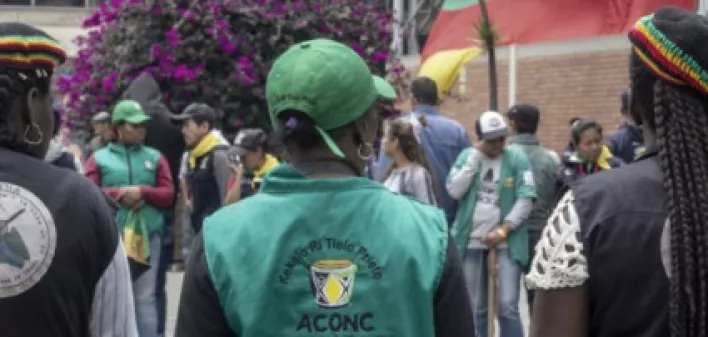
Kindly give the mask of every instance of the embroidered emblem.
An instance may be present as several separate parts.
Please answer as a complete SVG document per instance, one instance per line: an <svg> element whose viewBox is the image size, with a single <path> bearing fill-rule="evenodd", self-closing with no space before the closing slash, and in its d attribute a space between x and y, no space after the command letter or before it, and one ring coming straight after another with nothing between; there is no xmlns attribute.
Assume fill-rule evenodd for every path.
<svg viewBox="0 0 708 337"><path fill-rule="evenodd" d="M12 297L22 294L38 283L45 275L53 260L56 248L56 231L55 224L50 212L44 203L30 191L10 183L0 182L0 227L0 299Z"/></svg>

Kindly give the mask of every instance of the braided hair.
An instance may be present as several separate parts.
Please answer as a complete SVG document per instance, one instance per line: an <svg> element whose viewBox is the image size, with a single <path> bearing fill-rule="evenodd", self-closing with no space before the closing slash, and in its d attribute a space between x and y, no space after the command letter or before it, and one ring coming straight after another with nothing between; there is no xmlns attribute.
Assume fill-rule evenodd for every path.
<svg viewBox="0 0 708 337"><path fill-rule="evenodd" d="M16 108L15 104L20 104L19 109L26 110L25 103L17 98L25 97L31 89L36 88L41 95L48 95L50 91L51 79L54 68L65 60L65 53L58 43L41 30L22 23L0 23L0 147L26 153L30 152L29 145L24 139L25 135L21 126L29 125L33 122L29 114L23 111L21 116L13 115L12 111Z"/></svg>
<svg viewBox="0 0 708 337"><path fill-rule="evenodd" d="M671 276L670 324L673 337L708 337L708 94L700 85L688 82L667 60L649 58L653 47L644 43L641 34L648 32L658 35L654 25L644 18L643 26L630 33L634 48L630 61L631 90L632 94L630 108L634 116L639 116L646 129L655 133L664 186L668 199L668 210L671 227ZM657 12L656 16L664 16L663 21L670 14Z"/></svg>

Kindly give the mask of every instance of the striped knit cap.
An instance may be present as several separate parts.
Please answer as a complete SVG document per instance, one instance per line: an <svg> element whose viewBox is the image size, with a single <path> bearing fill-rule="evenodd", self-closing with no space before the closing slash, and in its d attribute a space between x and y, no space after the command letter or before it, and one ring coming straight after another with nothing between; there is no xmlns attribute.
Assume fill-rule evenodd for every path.
<svg viewBox="0 0 708 337"><path fill-rule="evenodd" d="M52 70L64 62L66 58L66 54L64 50L57 41L49 37L41 31L25 24L12 22L13 23L0 23L0 68L4 68L22 70L34 70L36 77L49 77Z"/></svg>
<svg viewBox="0 0 708 337"><path fill-rule="evenodd" d="M708 42L708 19L703 16L690 12L678 7L663 7L651 15L645 16L638 21L628 35L633 47L633 52L654 74L666 81L679 86L686 86L708 95Z"/></svg>

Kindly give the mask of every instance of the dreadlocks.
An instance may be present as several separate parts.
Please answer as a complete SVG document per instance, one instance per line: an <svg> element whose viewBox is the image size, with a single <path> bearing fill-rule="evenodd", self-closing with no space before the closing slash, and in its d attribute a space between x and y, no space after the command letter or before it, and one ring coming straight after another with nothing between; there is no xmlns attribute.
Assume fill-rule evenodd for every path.
<svg viewBox="0 0 708 337"><path fill-rule="evenodd" d="M708 228L708 95L700 85L688 84L684 81L673 81L676 68L661 72L670 66L658 59L655 64L667 66L663 68L656 68L645 52L650 46L642 43L640 33L629 33L635 48L631 58L632 104L631 109L637 112L650 131L655 131L664 186L667 193L671 240L671 289L670 318L672 337L708 337ZM644 22L648 27L653 28L649 22Z"/></svg>
<svg viewBox="0 0 708 337"><path fill-rule="evenodd" d="M669 202L668 208L671 224L672 287L671 319L674 336L687 336L706 337L708 330L706 315L708 307L708 289L706 281L706 269L708 265L708 244L706 226L708 222L708 187L706 179L708 175L708 124L706 103L694 94L684 92L665 83L660 82L655 85L655 118L657 137L660 143L659 155Z"/></svg>

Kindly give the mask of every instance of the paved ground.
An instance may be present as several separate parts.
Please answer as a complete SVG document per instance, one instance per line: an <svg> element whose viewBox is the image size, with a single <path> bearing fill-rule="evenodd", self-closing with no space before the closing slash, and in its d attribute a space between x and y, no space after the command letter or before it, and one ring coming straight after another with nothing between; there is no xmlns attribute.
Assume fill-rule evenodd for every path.
<svg viewBox="0 0 708 337"><path fill-rule="evenodd" d="M177 314L177 310L179 301L179 297L182 285L182 272L176 273L172 272L168 273L167 284L168 308L166 330L165 337L174 337L174 328Z"/></svg>
<svg viewBox="0 0 708 337"><path fill-rule="evenodd" d="M174 337L174 326L176 319L177 309L179 301L179 296L182 284L182 273L168 273L168 314L167 329L165 337ZM526 303L525 291L522 289L521 294L520 305L521 315L528 334L529 316Z"/></svg>

